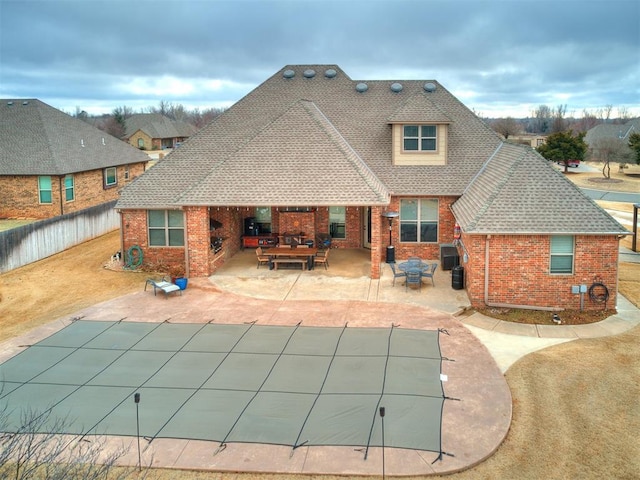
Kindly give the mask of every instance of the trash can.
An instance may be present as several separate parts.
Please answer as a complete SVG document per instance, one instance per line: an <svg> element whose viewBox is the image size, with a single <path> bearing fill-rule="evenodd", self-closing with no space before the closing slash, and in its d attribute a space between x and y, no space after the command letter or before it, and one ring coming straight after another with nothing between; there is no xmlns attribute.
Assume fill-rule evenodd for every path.
<svg viewBox="0 0 640 480"><path fill-rule="evenodd" d="M389 245L386 250L386 262L389 263L395 263L395 251L394 246L390 245Z"/></svg>
<svg viewBox="0 0 640 480"><path fill-rule="evenodd" d="M176 278L175 283L180 289L180 290L184 290L187 288L188 280L187 278L181 278Z"/></svg>
<svg viewBox="0 0 640 480"><path fill-rule="evenodd" d="M452 268L452 288L456 290L460 290L464 288L464 266L459 265Z"/></svg>

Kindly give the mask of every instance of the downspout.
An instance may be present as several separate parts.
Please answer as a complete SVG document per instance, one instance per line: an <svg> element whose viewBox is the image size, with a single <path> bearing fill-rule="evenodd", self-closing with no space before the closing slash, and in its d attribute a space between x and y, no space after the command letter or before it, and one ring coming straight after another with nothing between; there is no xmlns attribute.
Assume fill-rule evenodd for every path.
<svg viewBox="0 0 640 480"><path fill-rule="evenodd" d="M189 250L189 239L188 222L185 215L184 219L185 225L185 247L184 245L185 251L185 277L188 278L190 277L190 273ZM184 214L188 213L183 209Z"/></svg>
<svg viewBox="0 0 640 480"><path fill-rule="evenodd" d="M489 284L489 262L490 258L489 249L489 241L492 236L487 234L485 244L485 264L484 287L484 302L488 307L503 308L511 308L546 311L562 311L563 309L551 307L539 307L527 305L519 305L503 303L499 303L489 302L489 296L488 292Z"/></svg>
<svg viewBox="0 0 640 480"><path fill-rule="evenodd" d="M59 185L60 205L60 215L63 215L64 213L63 194L63 177L60 177L59 175Z"/></svg>

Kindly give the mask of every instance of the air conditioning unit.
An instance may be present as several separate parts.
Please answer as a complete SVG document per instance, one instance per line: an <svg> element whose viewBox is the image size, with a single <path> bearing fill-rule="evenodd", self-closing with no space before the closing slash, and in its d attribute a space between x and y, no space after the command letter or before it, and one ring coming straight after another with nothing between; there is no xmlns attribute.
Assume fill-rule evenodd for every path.
<svg viewBox="0 0 640 480"><path fill-rule="evenodd" d="M442 244L440 247L440 262L442 270L451 270L460 263L458 251L456 247L452 244Z"/></svg>

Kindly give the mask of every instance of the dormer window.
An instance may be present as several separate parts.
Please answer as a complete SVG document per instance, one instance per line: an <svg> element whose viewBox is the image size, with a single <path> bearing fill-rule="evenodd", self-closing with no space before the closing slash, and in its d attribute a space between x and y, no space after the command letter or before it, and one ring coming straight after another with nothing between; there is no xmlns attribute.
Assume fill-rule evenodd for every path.
<svg viewBox="0 0 640 480"><path fill-rule="evenodd" d="M447 140L449 124L443 123L425 123L403 122L392 124L392 142L393 146L392 161L393 165L446 165L448 144Z"/></svg>
<svg viewBox="0 0 640 480"><path fill-rule="evenodd" d="M437 125L403 125L403 151L412 151L437 152Z"/></svg>

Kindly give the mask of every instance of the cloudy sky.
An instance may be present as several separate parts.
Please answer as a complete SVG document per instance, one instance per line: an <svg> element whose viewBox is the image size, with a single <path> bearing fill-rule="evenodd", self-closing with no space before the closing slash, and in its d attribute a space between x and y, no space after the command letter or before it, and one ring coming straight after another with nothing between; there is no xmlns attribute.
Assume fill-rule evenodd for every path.
<svg viewBox="0 0 640 480"><path fill-rule="evenodd" d="M593 111L611 104L614 117L620 107L640 117L640 1L634 0L167 0L0 0L0 98L37 98L71 114L78 108L93 114L110 112L116 107L125 105L137 111L164 101L181 104L188 108L228 107L287 64L338 64L353 80L437 80L477 113L490 117L508 116L525 117L540 105L567 105L567 113L580 117L584 108Z"/></svg>

